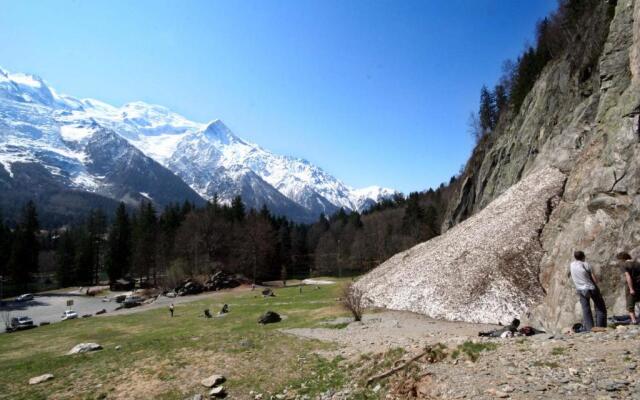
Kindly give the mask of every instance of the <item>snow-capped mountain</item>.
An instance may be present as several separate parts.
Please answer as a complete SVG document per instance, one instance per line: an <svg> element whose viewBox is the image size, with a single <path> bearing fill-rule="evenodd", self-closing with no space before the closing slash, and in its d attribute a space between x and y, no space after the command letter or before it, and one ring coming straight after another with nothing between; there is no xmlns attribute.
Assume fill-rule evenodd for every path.
<svg viewBox="0 0 640 400"><path fill-rule="evenodd" d="M120 200L134 205L145 199L149 199L162 206L174 201L188 200L202 205L205 201L176 175L145 154L113 130L90 119L68 123L67 119L75 112L86 108L86 102L59 95L37 77L21 74L10 74L0 69L0 165L0 207L6 215L15 215L18 209L26 200L36 199L42 212L48 221L57 220L63 222L71 217L83 215L86 211L96 207L112 210Z"/></svg>
<svg viewBox="0 0 640 400"><path fill-rule="evenodd" d="M237 136L220 120L205 124L193 122L161 106L135 102L116 107L94 99L79 99L59 94L38 77L19 73L9 73L0 69L0 161L10 176L16 163L38 163L67 187L99 194L119 200L130 196L133 202L138 196L149 197L161 204L171 197L177 202L186 198L193 200L195 193L187 193L170 179L165 182L178 192L166 191L160 194L161 182L119 179L124 168L129 167L142 176L151 165L159 177L159 168L166 167L204 199L212 199L214 195L226 203L239 194L248 206L256 208L266 205L276 214L286 215L300 221L313 221L320 213L331 214L339 209L362 210L382 198L394 194L393 190L377 187L355 190L319 168L302 159L274 154ZM134 154L139 164L132 168L131 160Z"/></svg>

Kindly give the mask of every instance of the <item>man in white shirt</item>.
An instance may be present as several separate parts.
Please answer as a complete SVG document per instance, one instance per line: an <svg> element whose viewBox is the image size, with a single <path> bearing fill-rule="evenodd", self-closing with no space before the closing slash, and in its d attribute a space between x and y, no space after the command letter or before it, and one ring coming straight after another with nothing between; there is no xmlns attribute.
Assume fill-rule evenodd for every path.
<svg viewBox="0 0 640 400"><path fill-rule="evenodd" d="M574 255L575 260L570 264L570 274L576 288L582 308L583 318L583 326L586 331L590 331L594 325L593 316L592 314L590 300L593 301L596 314L596 326L601 327L606 327L606 319L607 317L606 306L598 287L596 278L590 265L585 260L585 254L581 251L576 251Z"/></svg>

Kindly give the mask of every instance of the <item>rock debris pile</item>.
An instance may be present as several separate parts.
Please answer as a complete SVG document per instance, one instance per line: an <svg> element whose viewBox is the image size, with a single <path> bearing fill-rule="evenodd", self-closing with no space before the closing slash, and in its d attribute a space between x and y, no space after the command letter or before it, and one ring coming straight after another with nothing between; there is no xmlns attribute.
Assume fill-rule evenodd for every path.
<svg viewBox="0 0 640 400"><path fill-rule="evenodd" d="M543 298L543 291L538 278L540 260L543 255L540 234L563 190L565 175L555 168L543 168L531 174L509 189L480 212L454 227L442 235L396 255L357 281L357 287L364 291L365 299L369 305L391 309L417 312L431 317L472 322L491 323L500 322L506 324Z"/></svg>

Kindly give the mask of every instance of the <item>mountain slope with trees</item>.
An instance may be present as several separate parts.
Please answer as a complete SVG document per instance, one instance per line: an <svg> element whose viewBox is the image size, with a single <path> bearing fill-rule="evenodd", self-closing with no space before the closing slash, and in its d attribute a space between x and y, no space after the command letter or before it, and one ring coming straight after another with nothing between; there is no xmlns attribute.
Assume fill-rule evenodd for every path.
<svg viewBox="0 0 640 400"><path fill-rule="evenodd" d="M540 287L545 295L521 316L528 323L551 330L563 328L581 319L574 286L565 274L574 250L583 250L594 267L606 302L614 314L624 314L624 290L619 271L615 266L615 254L624 250L640 258L640 36L640 1L561 0L557 10L538 24L535 45L527 47L516 62L505 62L505 73L493 89L482 88L479 112L471 117L471 130L478 141L458 180L442 226L445 231L474 216L526 177L552 166L568 177L557 201L549 202L548 219L539 232L539 240L543 254L536 266L538 282L529 282ZM457 284L461 278L459 274L451 274L439 283L438 291ZM512 263L518 266L518 257L527 257L527 253L513 255ZM513 279L522 276L515 270ZM486 290L479 286L478 295Z"/></svg>

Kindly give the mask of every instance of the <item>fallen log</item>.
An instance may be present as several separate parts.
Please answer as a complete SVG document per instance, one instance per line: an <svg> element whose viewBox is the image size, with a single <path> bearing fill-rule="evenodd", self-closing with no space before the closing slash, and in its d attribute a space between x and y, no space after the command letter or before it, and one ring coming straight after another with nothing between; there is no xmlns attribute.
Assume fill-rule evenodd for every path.
<svg viewBox="0 0 640 400"><path fill-rule="evenodd" d="M430 347L423 352L413 357L403 364L397 367L391 369L378 375L376 375L368 379L366 383L367 386L378 380L383 379L396 373L404 369L414 362L428 354L430 354L432 350Z"/></svg>

